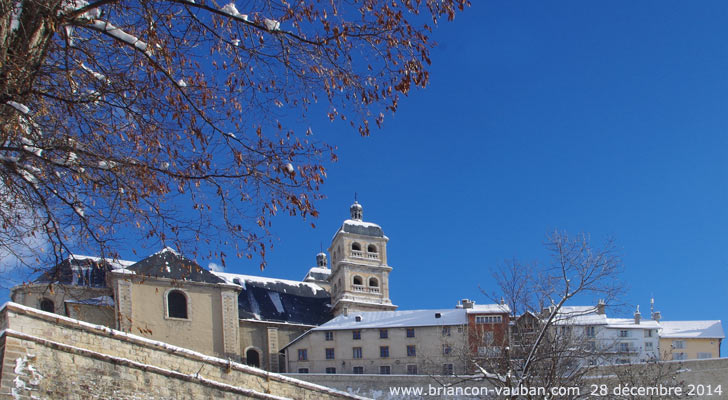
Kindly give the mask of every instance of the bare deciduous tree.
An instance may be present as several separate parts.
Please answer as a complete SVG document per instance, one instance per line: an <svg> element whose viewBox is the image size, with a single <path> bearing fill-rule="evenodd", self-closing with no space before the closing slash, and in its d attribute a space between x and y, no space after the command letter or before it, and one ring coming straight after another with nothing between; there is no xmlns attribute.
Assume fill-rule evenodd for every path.
<svg viewBox="0 0 728 400"><path fill-rule="evenodd" d="M113 257L111 241L121 227L139 228L141 237L180 246L200 240L216 241L216 249L233 248L238 256L265 255L270 216L281 212L305 216L317 214L314 203L325 174L322 162L333 155L331 147L319 141L305 128L293 130L286 121L313 113L326 113L329 118L349 121L364 136L372 124L381 124L385 111L395 112L401 95L427 84L431 27L469 5L467 0L381 1L301 1L255 0L220 5L214 0L121 1L117 0L5 0L0 3L0 217L0 251L5 258L11 253L36 265L38 240L50 244L48 254L62 256L71 246ZM195 254L196 245L185 249ZM223 250L215 256L225 258Z"/></svg>
<svg viewBox="0 0 728 400"><path fill-rule="evenodd" d="M599 357L598 351L589 348L587 337L571 328L570 320L597 310L566 311L565 304L574 299L597 298L609 303L621 293L618 276L621 269L621 261L611 240L606 241L601 247L593 247L587 235L579 235L573 238L561 232L555 232L547 237L545 245L551 257L545 265L536 263L525 265L515 260L507 262L503 268L494 274L496 282L512 312L512 322L508 341L493 347L491 353L473 356L473 364L482 377L497 387L512 388L524 387L530 388L578 387L584 384L585 367L587 358ZM510 398L529 398L529 396L514 395Z"/></svg>

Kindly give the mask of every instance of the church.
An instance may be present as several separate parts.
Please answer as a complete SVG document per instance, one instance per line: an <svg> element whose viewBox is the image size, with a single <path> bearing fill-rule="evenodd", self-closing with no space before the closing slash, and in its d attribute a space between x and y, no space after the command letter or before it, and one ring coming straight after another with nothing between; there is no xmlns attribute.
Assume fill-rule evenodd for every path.
<svg viewBox="0 0 728 400"><path fill-rule="evenodd" d="M387 264L387 238L379 225L364 221L362 205L356 202L350 207L350 218L345 220L335 233L328 251L331 256L331 267L325 253L316 254L316 266L309 270L302 281L287 280L211 271L171 249L166 248L137 262L73 255L49 270L33 282L13 287L11 294L12 301L28 306L190 349L214 356L239 361L274 372L285 372L286 361L281 349L306 332L338 316L361 311L392 311L396 309L389 297L389 274L393 268Z"/></svg>

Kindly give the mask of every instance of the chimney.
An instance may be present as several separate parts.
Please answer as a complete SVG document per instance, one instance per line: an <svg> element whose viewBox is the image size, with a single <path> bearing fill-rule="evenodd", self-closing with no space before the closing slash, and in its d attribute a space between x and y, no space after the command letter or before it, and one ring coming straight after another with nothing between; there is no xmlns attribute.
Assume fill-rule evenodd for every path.
<svg viewBox="0 0 728 400"><path fill-rule="evenodd" d="M467 309L472 309L475 302L468 299L462 299L462 308Z"/></svg>
<svg viewBox="0 0 728 400"><path fill-rule="evenodd" d="M637 308L634 314L634 318L635 324L640 324L641 318L641 314L639 310L639 305L637 305Z"/></svg>
<svg viewBox="0 0 728 400"><path fill-rule="evenodd" d="M659 311L654 311L656 312L652 313L652 319L657 322L659 322L661 318L661 312Z"/></svg>
<svg viewBox="0 0 728 400"><path fill-rule="evenodd" d="M605 314L605 303L603 299L599 299L596 309L596 313L601 315Z"/></svg>
<svg viewBox="0 0 728 400"><path fill-rule="evenodd" d="M661 313L658 311L654 311L654 298L651 298L650 302L651 304L650 310L651 312L651 316L652 320L659 322L661 318Z"/></svg>
<svg viewBox="0 0 728 400"><path fill-rule="evenodd" d="M505 300L502 296L500 300L500 305L505 305Z"/></svg>

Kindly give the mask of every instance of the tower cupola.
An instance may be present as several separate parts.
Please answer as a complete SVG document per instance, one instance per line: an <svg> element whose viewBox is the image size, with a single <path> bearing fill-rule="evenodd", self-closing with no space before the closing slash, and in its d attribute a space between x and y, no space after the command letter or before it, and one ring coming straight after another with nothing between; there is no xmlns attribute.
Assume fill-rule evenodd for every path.
<svg viewBox="0 0 728 400"><path fill-rule="evenodd" d="M327 257L325 253L321 252L316 255L316 263L317 267L322 268L327 268Z"/></svg>
<svg viewBox="0 0 728 400"><path fill-rule="evenodd" d="M351 219L361 221L363 220L363 207L357 202L359 201L355 201L350 207L350 211Z"/></svg>

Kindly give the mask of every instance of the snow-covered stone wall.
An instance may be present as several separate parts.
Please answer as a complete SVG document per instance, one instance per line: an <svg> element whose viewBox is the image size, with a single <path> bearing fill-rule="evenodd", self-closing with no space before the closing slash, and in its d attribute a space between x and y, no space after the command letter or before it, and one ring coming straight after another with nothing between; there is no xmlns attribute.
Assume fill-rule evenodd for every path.
<svg viewBox="0 0 728 400"><path fill-rule="evenodd" d="M227 399L251 398L264 399L360 399L360 397L266 371L122 332L7 302L0 311L0 351L2 363L2 377L0 381L0 399L35 398L191 399L204 398Z"/></svg>

